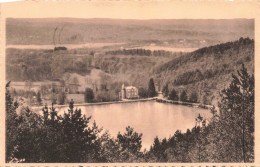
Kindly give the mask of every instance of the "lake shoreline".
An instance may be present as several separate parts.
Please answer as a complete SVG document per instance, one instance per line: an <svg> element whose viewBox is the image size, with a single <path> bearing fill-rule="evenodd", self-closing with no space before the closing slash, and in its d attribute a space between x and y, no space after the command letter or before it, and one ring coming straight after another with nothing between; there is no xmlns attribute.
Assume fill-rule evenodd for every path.
<svg viewBox="0 0 260 167"><path fill-rule="evenodd" d="M158 98L146 98L144 99L137 99L131 100L125 99L121 101L115 101L105 102L87 103L78 103L74 104L74 107L81 106L85 106L102 105L112 104L127 103L139 102L148 101L155 101L161 103L167 103L179 105L188 106L198 108L206 109L210 109L214 106L210 105L206 105L199 103L193 103L187 102L175 101L169 100ZM69 104L59 105L54 104L55 108L69 107ZM30 107L33 109L41 109L45 106L36 106L34 107Z"/></svg>
<svg viewBox="0 0 260 167"><path fill-rule="evenodd" d="M209 109L213 108L213 105L207 105L199 103L184 102L180 101L176 101L163 99L159 98L157 98L153 99L157 102L163 103L167 103L179 105L190 106L192 107L205 109Z"/></svg>
<svg viewBox="0 0 260 167"><path fill-rule="evenodd" d="M76 103L72 104L75 106L73 107L78 106L86 106L101 105L111 104L124 103L130 103L134 102L147 101L151 101L155 99L152 98L148 98L144 99L140 99L128 100L126 99L122 101L115 101L105 102L101 102L85 103ZM69 104L59 105L55 104L55 106L54 104L55 108L69 107ZM37 109L45 107L43 106L35 106L30 108L32 108L33 109Z"/></svg>

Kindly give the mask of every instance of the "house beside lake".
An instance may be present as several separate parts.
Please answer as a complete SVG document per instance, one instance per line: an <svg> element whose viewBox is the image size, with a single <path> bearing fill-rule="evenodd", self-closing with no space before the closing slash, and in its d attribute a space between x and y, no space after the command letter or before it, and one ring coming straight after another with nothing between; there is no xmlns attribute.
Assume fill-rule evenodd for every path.
<svg viewBox="0 0 260 167"><path fill-rule="evenodd" d="M120 92L119 93L119 98L122 99L134 99L139 98L138 92L138 88L137 88L133 86L126 86L123 84L122 83L122 88Z"/></svg>

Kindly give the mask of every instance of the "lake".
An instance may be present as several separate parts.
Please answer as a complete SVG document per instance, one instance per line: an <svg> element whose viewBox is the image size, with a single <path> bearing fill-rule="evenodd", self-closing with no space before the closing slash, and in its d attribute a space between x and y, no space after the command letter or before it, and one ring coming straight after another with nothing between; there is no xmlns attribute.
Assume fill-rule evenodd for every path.
<svg viewBox="0 0 260 167"><path fill-rule="evenodd" d="M120 103L113 104L97 105L81 106L76 108L81 108L82 112L87 116L92 116L91 123L95 120L98 126L103 128L104 130L108 130L110 134L114 137L116 137L119 131L123 134L127 126L133 127L136 132L143 134L142 139L142 144L143 148L149 149L153 142L155 137L158 136L160 139L167 138L174 135L175 131L178 129L185 133L187 129L195 126L195 119L199 114L205 118L210 118L211 116L210 110L179 105L176 105L168 103L160 103L153 101L146 101L144 102ZM57 108L57 111L61 111L62 114L64 110L67 111L68 107L62 108Z"/></svg>

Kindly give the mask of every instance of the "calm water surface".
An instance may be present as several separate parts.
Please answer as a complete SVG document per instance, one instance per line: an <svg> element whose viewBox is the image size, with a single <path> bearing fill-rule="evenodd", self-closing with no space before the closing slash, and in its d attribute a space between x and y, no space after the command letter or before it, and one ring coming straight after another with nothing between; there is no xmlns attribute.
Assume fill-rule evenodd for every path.
<svg viewBox="0 0 260 167"><path fill-rule="evenodd" d="M199 113L206 118L210 118L211 114L209 110L165 103L160 103L153 101L147 101L145 102L122 103L114 104L100 105L84 106L76 107L81 108L82 112L87 116L92 116L91 123L95 120L98 126L103 128L104 130L108 130L113 137L117 136L118 132L124 133L127 126L133 127L135 131L143 134L142 138L142 142L143 148L149 149L153 142L155 137L157 136L161 139L166 137L167 138L173 135L176 130L180 130L185 133L187 129L195 126L195 119ZM57 109L59 111L67 111L68 107Z"/></svg>

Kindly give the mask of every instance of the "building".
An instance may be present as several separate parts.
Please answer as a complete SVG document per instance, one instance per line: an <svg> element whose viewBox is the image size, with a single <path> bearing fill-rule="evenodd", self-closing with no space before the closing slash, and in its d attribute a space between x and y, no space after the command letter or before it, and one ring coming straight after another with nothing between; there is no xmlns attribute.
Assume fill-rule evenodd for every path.
<svg viewBox="0 0 260 167"><path fill-rule="evenodd" d="M134 99L139 98L138 92L138 88L137 88L133 86L124 86L124 83L122 86L121 92L119 92L119 98L122 99Z"/></svg>

